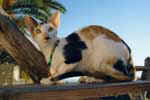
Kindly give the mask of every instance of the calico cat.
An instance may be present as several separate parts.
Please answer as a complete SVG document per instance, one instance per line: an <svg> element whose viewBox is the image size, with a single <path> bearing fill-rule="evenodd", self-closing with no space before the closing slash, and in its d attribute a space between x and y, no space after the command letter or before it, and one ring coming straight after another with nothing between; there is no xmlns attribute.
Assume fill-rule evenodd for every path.
<svg viewBox="0 0 150 100"><path fill-rule="evenodd" d="M93 77L98 79L102 79L105 81L123 81L134 80L135 76L135 69L132 60L131 54L131 50L124 40L123 40L116 34L110 30L101 26L97 25L91 25L80 29L68 35L67 37L63 38L58 38L57 36L57 32L59 25L60 21L60 14L61 13L57 12L51 17L50 17L48 21L44 23L40 24L34 19L30 17L29 16L25 17L25 22L27 26L28 29L32 34L33 39L36 41L45 56L47 63L51 57L50 74L49 81L57 81L68 77L77 76L86 76Z"/></svg>

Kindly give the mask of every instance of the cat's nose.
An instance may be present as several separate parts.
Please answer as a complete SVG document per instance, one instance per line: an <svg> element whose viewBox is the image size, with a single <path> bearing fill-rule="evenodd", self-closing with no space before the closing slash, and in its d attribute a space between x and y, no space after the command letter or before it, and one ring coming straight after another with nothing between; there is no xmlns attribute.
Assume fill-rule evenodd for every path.
<svg viewBox="0 0 150 100"><path fill-rule="evenodd" d="M44 34L44 39L47 40L51 39L48 34Z"/></svg>
<svg viewBox="0 0 150 100"><path fill-rule="evenodd" d="M47 36L46 35L45 40L47 40L51 39L51 38Z"/></svg>

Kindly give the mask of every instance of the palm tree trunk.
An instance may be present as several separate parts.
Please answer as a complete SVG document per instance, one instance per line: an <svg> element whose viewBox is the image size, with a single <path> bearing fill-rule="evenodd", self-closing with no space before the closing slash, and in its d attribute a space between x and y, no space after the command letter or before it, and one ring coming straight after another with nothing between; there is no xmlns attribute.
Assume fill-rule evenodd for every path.
<svg viewBox="0 0 150 100"><path fill-rule="evenodd" d="M0 9L0 43L5 50L7 50L10 55L15 59L18 65L20 65L21 69L22 69L26 72L29 73L30 76L35 83L40 83L41 78L46 77L48 77L48 66L43 55L30 43L28 39L26 39L22 32L18 29L14 22L6 15L2 9Z"/></svg>

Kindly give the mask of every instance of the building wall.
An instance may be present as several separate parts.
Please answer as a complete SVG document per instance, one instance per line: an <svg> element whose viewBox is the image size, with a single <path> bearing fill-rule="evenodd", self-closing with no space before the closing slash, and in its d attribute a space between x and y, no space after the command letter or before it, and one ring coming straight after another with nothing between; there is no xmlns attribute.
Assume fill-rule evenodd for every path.
<svg viewBox="0 0 150 100"><path fill-rule="evenodd" d="M14 64L2 63L4 64L0 64L0 85L11 85L13 81L13 76L12 78L13 74L13 68Z"/></svg>

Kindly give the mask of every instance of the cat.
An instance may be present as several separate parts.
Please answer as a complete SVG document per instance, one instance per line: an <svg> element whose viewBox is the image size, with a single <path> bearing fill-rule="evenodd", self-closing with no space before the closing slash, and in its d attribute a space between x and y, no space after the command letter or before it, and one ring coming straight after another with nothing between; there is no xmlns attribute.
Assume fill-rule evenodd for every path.
<svg viewBox="0 0 150 100"><path fill-rule="evenodd" d="M77 76L87 76L92 77L106 81L127 81L134 80L135 78L135 68L133 64L131 53L131 50L125 41L121 39L118 35L110 30L99 25L90 25L82 28L74 32L63 38L59 38L57 37L57 33L60 22L60 14L59 12L55 12L49 19L47 22L41 23L40 24L33 18L29 16L25 16L25 22L27 26L28 31L32 33L32 38L36 41L45 57L45 58L48 64L50 58L51 60L50 71L50 75L48 79L48 81L56 81L61 80L68 77Z"/></svg>

